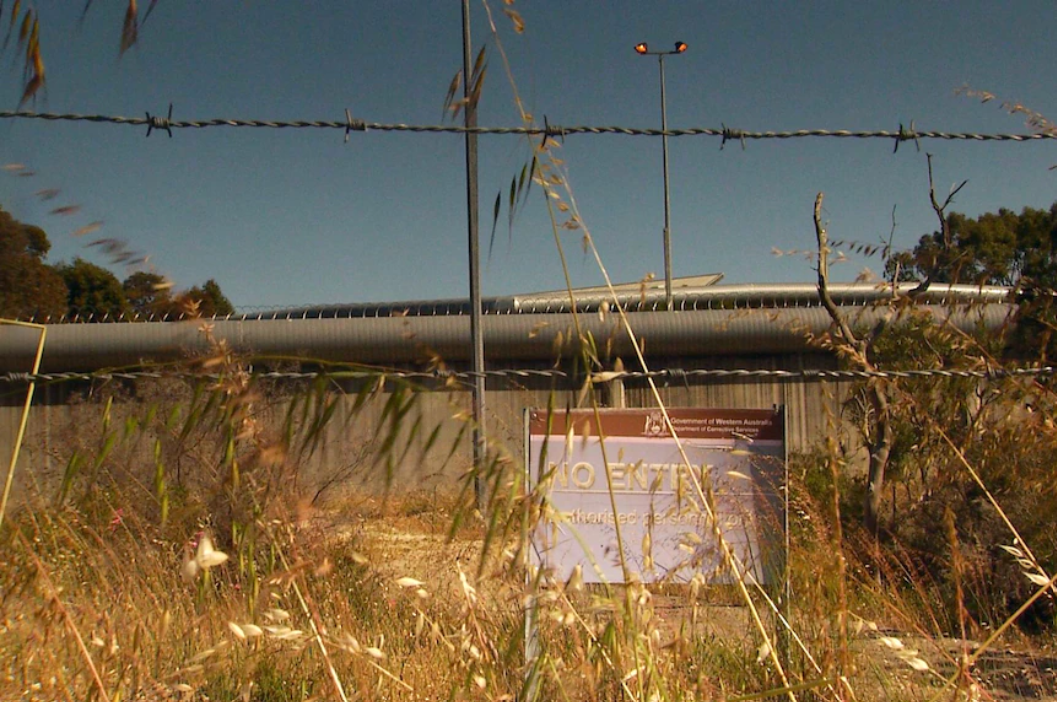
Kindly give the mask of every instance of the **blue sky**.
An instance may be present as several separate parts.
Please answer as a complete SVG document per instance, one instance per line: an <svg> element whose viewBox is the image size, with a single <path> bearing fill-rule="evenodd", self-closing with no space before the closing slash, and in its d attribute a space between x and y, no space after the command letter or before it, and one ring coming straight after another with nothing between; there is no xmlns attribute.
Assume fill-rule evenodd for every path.
<svg viewBox="0 0 1057 702"><path fill-rule="evenodd" d="M124 239L181 288L215 278L237 307L464 297L468 290L463 144L461 136L368 132L343 143L342 131L218 129L144 135L145 128L6 120L0 122L0 162L23 164L36 173L31 179L0 172L0 206L47 230L54 245L51 260L107 260L86 241L101 236ZM669 127L734 127L748 130L897 129L900 123L941 131L1025 132L1023 119L954 94L964 83L1057 117L1053 7L1050 2L569 2L518 0L526 31L518 36L501 14L502 0L490 0L519 90L532 113L553 123L658 127L660 119L657 61L631 50L638 40L660 49L685 40L690 50L666 61ZM437 124L449 82L462 63L459 1L160 2L133 50L117 59L124 0L97 0L83 25L78 23L80 3L38 2L49 85L36 110L138 116L174 105L174 118L343 119L345 108L367 122ZM892 142L810 139L721 145L715 137L670 138L673 274L724 273L726 283L811 281L814 273L803 258L772 255L772 249L809 249L813 243L811 212L816 192L823 191L830 236L873 243L889 236L895 207L895 244L908 247L937 226L927 200L926 151L933 153L938 189L969 179L952 209L974 215L1000 208L1049 207L1057 198L1057 143L995 144L927 141L892 152ZM561 150L574 196L612 277L619 283L662 272L663 199L660 138L570 135ZM564 283L542 196L536 190L509 236L504 219L482 271L486 296L562 288ZM519 171L529 152L522 137L484 136L480 139L482 239L486 250L494 198ZM517 125L518 117L482 4L473 2L475 46L487 43L490 58L479 122L487 126ZM601 282L595 263L582 255L577 234L562 234L575 286ZM9 48L4 58L0 102L12 110L18 102L20 69ZM833 271L847 281L880 261L853 258ZM73 238L72 231L99 219L106 224L92 236ZM73 217L49 214L65 203L82 206ZM58 199L42 203L34 192L59 187Z"/></svg>

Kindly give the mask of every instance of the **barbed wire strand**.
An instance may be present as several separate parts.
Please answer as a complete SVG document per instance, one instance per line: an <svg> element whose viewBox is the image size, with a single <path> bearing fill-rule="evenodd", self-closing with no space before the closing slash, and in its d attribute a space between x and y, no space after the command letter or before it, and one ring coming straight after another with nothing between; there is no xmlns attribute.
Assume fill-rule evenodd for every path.
<svg viewBox="0 0 1057 702"><path fill-rule="evenodd" d="M746 378L792 380L837 380L949 378L996 379L1049 376L1057 372L1057 366L1038 367L978 369L918 369L873 371L810 369L791 371L767 369L663 369L646 372L634 371L593 373L587 378L597 385L618 380L676 380L684 383L692 379L729 379ZM277 371L254 373L255 378L267 380L313 380L317 379L348 380L385 378L404 380L471 380L479 377L498 379L571 379L578 376L556 369L539 370L525 369L499 369L481 372L440 370L426 371ZM142 371L114 371L33 373L11 372L0 375L0 383L131 380L152 379L199 379L215 381L221 376L187 371Z"/></svg>
<svg viewBox="0 0 1057 702"><path fill-rule="evenodd" d="M293 120L233 119L171 120L172 108L170 104L169 117L148 114L144 117L131 117L97 114L59 113L43 113L28 111L0 111L0 119L17 119L82 122L148 127L147 136L155 130L165 131L171 137L173 129L201 129L218 127L272 129L334 129L343 131L347 137L352 131L365 131L497 135L529 135L561 138L578 134L636 136L704 136L721 138L723 143L736 140L743 145L748 140L780 140L813 137L867 139L881 138L895 141L896 150L901 142L913 141L917 144L923 139L993 142L1030 142L1057 139L1057 133L1049 132L1027 133L987 133L917 130L912 123L909 129L900 124L898 130L807 129L784 131L750 131L727 127L715 128L702 127L678 129L633 128L621 126L560 125L503 127L448 125L422 125L368 122L353 118L348 112L345 120Z"/></svg>
<svg viewBox="0 0 1057 702"><path fill-rule="evenodd" d="M298 321L332 319L363 319L401 317L469 317L468 304L460 301L425 303L411 301L406 303L348 304L317 305L298 308L242 307L240 312L196 316L183 312L142 314L137 312L77 312L58 315L31 315L15 321L40 324L59 325L161 323L196 322L200 323L231 322ZM808 299L782 300L776 296L762 299L676 299L674 310L683 312L714 311L735 313L752 312L768 313L778 310L798 310L819 308L821 303ZM567 300L529 301L517 308L483 309L482 314L487 317L539 314L569 314L570 308ZM650 299L645 301L631 301L623 303L627 312L661 312L667 309L663 299ZM842 300L840 307L853 311L870 307L877 301L864 297ZM942 304L952 308L969 308L982 303L972 300L954 300L942 299ZM581 304L579 311L585 314L597 313L600 303Z"/></svg>

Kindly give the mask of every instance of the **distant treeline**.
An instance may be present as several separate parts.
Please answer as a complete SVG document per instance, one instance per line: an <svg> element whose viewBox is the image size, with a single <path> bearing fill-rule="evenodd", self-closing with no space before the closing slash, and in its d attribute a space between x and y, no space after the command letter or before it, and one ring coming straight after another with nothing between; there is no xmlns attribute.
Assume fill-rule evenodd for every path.
<svg viewBox="0 0 1057 702"><path fill-rule="evenodd" d="M162 318L166 317L227 315L234 312L234 308L213 279L185 290L175 291L171 282L157 272L135 271L122 281L108 269L78 258L69 263L50 264L45 261L51 245L45 232L38 227L17 221L7 212L0 208L0 317L41 321L73 318L98 320L120 317Z"/></svg>

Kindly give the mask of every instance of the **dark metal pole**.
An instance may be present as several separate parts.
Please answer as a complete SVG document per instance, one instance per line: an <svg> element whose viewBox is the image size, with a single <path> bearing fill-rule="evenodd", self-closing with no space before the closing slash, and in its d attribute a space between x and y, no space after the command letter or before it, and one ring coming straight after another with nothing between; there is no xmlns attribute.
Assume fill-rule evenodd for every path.
<svg viewBox="0 0 1057 702"><path fill-rule="evenodd" d="M474 376L472 396L473 444L473 463L475 471L475 491L478 507L483 509L485 501L485 482L482 474L486 455L484 357L482 326L482 309L480 284L478 206L478 164L477 135L467 132L465 136L469 254L469 289L471 308L472 365ZM463 52L463 85L466 102L464 113L466 127L477 126L476 105L471 100L472 61L469 0L462 0Z"/></svg>
<svg viewBox="0 0 1057 702"><path fill-rule="evenodd" d="M665 288L665 303L668 311L673 311L672 284L671 238L670 217L670 199L667 130L664 54L659 54L662 128L663 172L664 196L664 228L663 237Z"/></svg>

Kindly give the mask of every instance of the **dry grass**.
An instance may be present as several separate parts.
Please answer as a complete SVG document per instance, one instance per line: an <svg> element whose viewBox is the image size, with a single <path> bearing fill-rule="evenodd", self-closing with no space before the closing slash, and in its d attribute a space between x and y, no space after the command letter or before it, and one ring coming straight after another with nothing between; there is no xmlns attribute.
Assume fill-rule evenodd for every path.
<svg viewBox="0 0 1057 702"><path fill-rule="evenodd" d="M524 664L522 603L526 586L511 558L500 549L479 568L486 526L467 521L452 539L446 532L459 502L431 493L381 499L362 497L264 524L255 554L241 553L190 580L180 575L192 553L191 544L166 539L157 527L128 512L115 514L42 504L16 512L3 536L0 659L5 660L0 696L6 699L125 699L141 694L189 698L274 700L335 699L334 676L350 699L514 699L523 693ZM636 586L610 593L573 584L548 590L541 600L541 641L547 668L539 672L542 699L640 699L638 676L646 689L663 689L669 699L748 699L782 687L766 664L745 607L730 604L731 593ZM800 699L880 699L931 699L945 675L955 675L964 648L956 639L935 636L928 620L907 621L929 607L894 584L878 589L870 577L848 581L852 610L872 615L851 617L849 651L839 652L837 589L823 516L804 503L798 528L803 530L791 564L797 576L792 622L824 672L822 676L793 648L782 655ZM1052 672L1031 657L992 653L970 681L1001 699L1052 690ZM832 677L842 655L846 657L843 685ZM253 558L259 575L255 592L248 559Z"/></svg>

